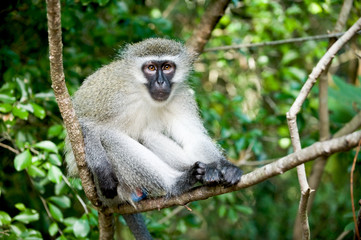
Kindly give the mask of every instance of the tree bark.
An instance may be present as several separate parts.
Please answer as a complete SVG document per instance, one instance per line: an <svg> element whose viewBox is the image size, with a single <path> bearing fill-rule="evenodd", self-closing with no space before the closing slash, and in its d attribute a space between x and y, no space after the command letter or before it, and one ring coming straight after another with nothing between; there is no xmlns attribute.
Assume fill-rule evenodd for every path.
<svg viewBox="0 0 361 240"><path fill-rule="evenodd" d="M213 30L220 19L224 14L227 7L230 1L231 0L212 0L206 10L205 13L202 17L200 23L194 31L190 39L188 40L186 45L195 52L199 54L203 52L204 47L210 38Z"/></svg>

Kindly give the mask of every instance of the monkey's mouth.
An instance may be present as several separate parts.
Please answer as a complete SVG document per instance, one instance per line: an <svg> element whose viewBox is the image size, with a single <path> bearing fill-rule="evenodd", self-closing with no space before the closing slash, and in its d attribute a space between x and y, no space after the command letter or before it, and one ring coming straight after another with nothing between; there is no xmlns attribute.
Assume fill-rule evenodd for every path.
<svg viewBox="0 0 361 240"><path fill-rule="evenodd" d="M151 96L154 100L159 101L165 101L169 98L170 94L170 91L157 91L152 93L151 91Z"/></svg>

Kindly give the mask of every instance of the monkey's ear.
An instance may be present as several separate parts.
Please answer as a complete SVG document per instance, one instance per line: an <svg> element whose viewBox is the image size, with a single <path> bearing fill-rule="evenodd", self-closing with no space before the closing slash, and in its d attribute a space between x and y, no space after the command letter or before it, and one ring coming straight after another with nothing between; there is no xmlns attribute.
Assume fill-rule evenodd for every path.
<svg viewBox="0 0 361 240"><path fill-rule="evenodd" d="M187 50L188 57L191 63L193 64L198 58L200 54L193 50L195 49L188 47Z"/></svg>

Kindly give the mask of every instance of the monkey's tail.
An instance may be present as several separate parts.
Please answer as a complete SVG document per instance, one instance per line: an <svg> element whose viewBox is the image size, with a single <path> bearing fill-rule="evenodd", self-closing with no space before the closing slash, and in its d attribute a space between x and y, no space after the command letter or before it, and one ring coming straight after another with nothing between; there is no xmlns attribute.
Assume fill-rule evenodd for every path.
<svg viewBox="0 0 361 240"><path fill-rule="evenodd" d="M134 236L136 240L152 240L152 238L147 228L146 227L144 220L141 214L139 213L135 214L129 214L123 215L123 217Z"/></svg>

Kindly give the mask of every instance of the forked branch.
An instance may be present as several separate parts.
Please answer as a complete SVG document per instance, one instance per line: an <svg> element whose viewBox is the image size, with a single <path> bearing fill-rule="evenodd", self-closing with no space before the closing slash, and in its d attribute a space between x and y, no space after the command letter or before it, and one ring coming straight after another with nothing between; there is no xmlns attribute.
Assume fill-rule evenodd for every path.
<svg viewBox="0 0 361 240"><path fill-rule="evenodd" d="M341 37L336 41L321 59L311 73L309 77L304 85L301 90L298 96L287 114L287 119L291 137L292 144L295 152L300 151L301 147L299 133L296 121L296 116L299 112L303 103L307 97L313 86L316 83L317 79L326 68L331 61L335 55L343 46L347 42L361 29L361 18ZM303 239L310 239L310 233L308 225L307 213L307 209L308 197L311 190L308 184L306 175L304 165L297 166L297 172L301 190L302 195L299 208L299 216L302 216L301 221L302 226L303 230Z"/></svg>

